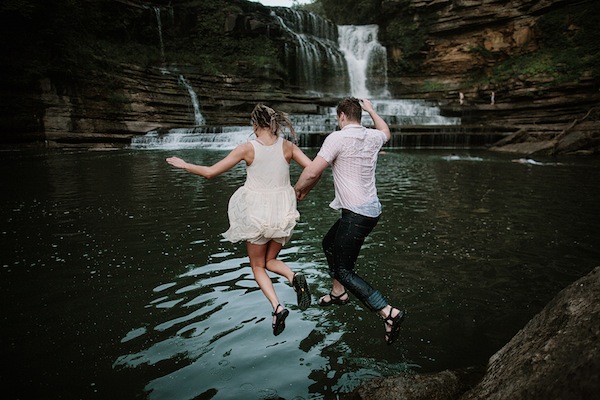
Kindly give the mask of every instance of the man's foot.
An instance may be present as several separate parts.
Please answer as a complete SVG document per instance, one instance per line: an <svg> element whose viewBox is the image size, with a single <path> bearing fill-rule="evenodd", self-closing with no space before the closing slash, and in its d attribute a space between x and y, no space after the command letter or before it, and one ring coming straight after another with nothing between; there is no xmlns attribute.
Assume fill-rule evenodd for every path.
<svg viewBox="0 0 600 400"><path fill-rule="evenodd" d="M297 296L297 300L298 306L300 310L306 310L310 306L311 302L311 298L308 285L304 276L300 273L295 273L292 280L292 284Z"/></svg>
<svg viewBox="0 0 600 400"><path fill-rule="evenodd" d="M285 320L290 312L280 304L278 304L272 314L274 318L272 324L273 334L276 336L283 332L285 328ZM278 309L281 309L281 311L277 312Z"/></svg>
<svg viewBox="0 0 600 400"><path fill-rule="evenodd" d="M344 305L348 303L350 299L349 300L349 296L345 290L343 293L339 295L334 295L331 291L328 295L322 296L319 300L319 305L322 306L329 306L333 304L338 305Z"/></svg>
<svg viewBox="0 0 600 400"><path fill-rule="evenodd" d="M398 339L400 331L400 326L403 321L405 317L405 311L400 310L392 308L390 312L386 318L384 318L385 334L385 339L387 344L390 345Z"/></svg>

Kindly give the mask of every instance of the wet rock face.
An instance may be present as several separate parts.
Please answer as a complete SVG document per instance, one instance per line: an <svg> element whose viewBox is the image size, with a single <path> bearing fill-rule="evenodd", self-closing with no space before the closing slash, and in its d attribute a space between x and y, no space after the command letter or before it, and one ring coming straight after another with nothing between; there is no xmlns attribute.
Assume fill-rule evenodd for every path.
<svg viewBox="0 0 600 400"><path fill-rule="evenodd" d="M422 66L412 75L388 76L390 93L396 98L428 98L441 103L446 116L460 117L465 125L524 128L527 132L527 145L513 143L503 151L594 154L600 151L598 113L593 113L581 124L571 127L572 121L579 119L600 102L597 77L583 76L575 82L556 84L546 76L512 78L497 88L486 82L472 83L471 71L490 71L494 58L509 57L533 51L540 46L536 22L545 13L570 6L566 0L410 0L387 0L382 4L392 10L407 7L424 24L428 24ZM163 128L190 126L194 125L194 113L188 90L181 85L179 76L184 75L197 94L202 113L208 125L247 125L249 113L257 102L263 102L283 111L306 114L317 113L320 106L334 106L338 99L306 94L288 78L272 64L258 69L249 64L239 76L201 75L193 64L174 64L168 65L118 65L111 69L112 76L62 77L41 77L36 88L15 87L0 96L0 107L8 111L0 121L0 143L27 141L46 141L57 144L128 143L132 136ZM221 20L223 38L261 37L265 34L284 47L286 42L285 31L275 20L269 9L256 3L235 0L236 8ZM156 19L149 10L136 3L120 2L121 7L132 7L131 17L153 24ZM386 42L388 63L403 58L403 49L396 43ZM202 15L195 2L177 1L177 7L184 7L189 15ZM530 144L539 140L552 140L557 137L564 139L561 143ZM181 20L165 16L171 28ZM576 136L564 137L566 128ZM459 104L459 92L464 95L464 104ZM494 104L489 100L493 91L495 97ZM428 84L437 88L423 90Z"/></svg>
<svg viewBox="0 0 600 400"><path fill-rule="evenodd" d="M400 399L478 400L533 399L549 399L566 400L597 399L600 392L600 304L597 300L600 295L600 266L563 290L498 352L491 357L482 378L480 370L454 371L444 371L436 374L420 375L404 375L388 378L378 378L364 384L352 393L351 399L371 400Z"/></svg>
<svg viewBox="0 0 600 400"><path fill-rule="evenodd" d="M600 293L600 266L562 291L507 344L490 359L485 376L477 386L462 397L461 400L490 399L596 399L600 390L600 304L598 300Z"/></svg>
<svg viewBox="0 0 600 400"><path fill-rule="evenodd" d="M580 121L591 109L600 104L599 79L585 74L570 82L555 82L551 76L543 74L535 75L518 74L499 83L492 74L495 65L503 60L531 53L540 49L543 39L539 24L542 17L551 12L570 9L568 2L561 0L532 1L528 0L466 0L462 1L440 0L425 1L412 0L408 10L420 18L416 19L428 32L423 51L423 60L417 72L403 76L390 76L390 89L396 97L421 97L441 100L450 115L462 117L463 124L481 124L489 126L509 126L526 129L530 137L526 143L504 147L502 151L529 154L541 153L552 154L597 154L600 129L582 125L571 126L574 121ZM557 146L553 143L541 143L562 134L565 129L581 133L576 145ZM404 54L395 43L383 43L388 47L391 62L399 62ZM588 117L586 122L600 126L597 117ZM463 105L459 103L459 93L464 95ZM576 32L577 26L569 27ZM492 91L495 98L491 101Z"/></svg>

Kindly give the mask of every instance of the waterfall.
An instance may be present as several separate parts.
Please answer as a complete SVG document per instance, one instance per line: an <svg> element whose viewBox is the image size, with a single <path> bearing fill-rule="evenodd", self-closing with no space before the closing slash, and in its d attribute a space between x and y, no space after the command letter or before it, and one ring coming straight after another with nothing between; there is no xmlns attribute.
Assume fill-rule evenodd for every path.
<svg viewBox="0 0 600 400"><path fill-rule="evenodd" d="M271 13L292 40L285 45L285 62L291 85L298 87L309 93L323 94L327 93L339 96L351 94L357 97L370 97L385 98L389 97L387 86L387 50L377 41L378 25L352 26L337 26L329 21L309 12L287 8L275 8Z"/></svg>
<svg viewBox="0 0 600 400"><path fill-rule="evenodd" d="M347 65L344 57L337 44L337 30L334 24L312 13L289 8L277 7L271 13L292 40L285 45L285 62L291 84L300 88L307 92L311 92L316 94L331 93L342 96L348 92Z"/></svg>
<svg viewBox="0 0 600 400"><path fill-rule="evenodd" d="M389 147L421 146L421 138L429 137L434 132L437 141L433 146L463 146L456 141L457 129L450 129L451 133L446 135L450 125L460 126L462 119L443 117L437 104L433 101L402 99L392 99L387 88L387 50L378 41L378 25L354 26L337 26L309 12L278 7L273 9L272 14L290 38L285 48L285 60L288 70L290 84L307 93L321 95L366 97L371 99L377 112L390 126L393 132ZM251 139L253 133L251 127L208 127L201 113L197 94L183 75L179 75L179 83L187 89L193 106L196 127L170 129L165 132L152 131L131 141L132 148L145 149L166 149L189 148L230 149ZM319 107L319 114L291 114L290 118L299 138L299 145L308 147L320 145L320 141L328 133L338 128L335 107ZM371 127L374 123L367 113L363 113L362 124ZM155 6L160 33L160 10ZM416 137L419 141L417 145L413 143ZM166 68L160 72L170 73Z"/></svg>
<svg viewBox="0 0 600 400"><path fill-rule="evenodd" d="M190 96L192 102L194 113L195 121L195 125L198 126L205 125L205 120L200 111L199 103L198 98L196 93L188 82L183 75L179 75L179 81L187 90Z"/></svg>
<svg viewBox="0 0 600 400"><path fill-rule="evenodd" d="M216 150L231 150L240 144L244 143L253 138L253 131L251 127L235 127L207 128L204 127L200 128L174 128L163 134L157 131L150 131L146 135L133 138L130 147L136 149L156 150L155 149L165 150L197 148Z"/></svg>
<svg viewBox="0 0 600 400"><path fill-rule="evenodd" d="M161 54L161 58L164 62L165 59L164 46L162 30L161 13L160 8L156 6L153 7L156 16L157 22L157 27L159 36L160 50Z"/></svg>
<svg viewBox="0 0 600 400"><path fill-rule="evenodd" d="M363 26L338 26L339 38L339 46L345 57L348 67L351 90L351 94L356 97L363 98L377 97L378 98L385 98L389 96L387 88L387 53L386 48L379 43L377 39L378 31L378 25L365 25Z"/></svg>

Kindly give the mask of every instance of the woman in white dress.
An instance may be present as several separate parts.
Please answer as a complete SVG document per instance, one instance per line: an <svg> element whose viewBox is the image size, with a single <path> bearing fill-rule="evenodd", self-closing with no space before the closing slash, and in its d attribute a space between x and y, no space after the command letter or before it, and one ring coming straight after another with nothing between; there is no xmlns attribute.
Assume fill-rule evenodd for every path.
<svg viewBox="0 0 600 400"><path fill-rule="evenodd" d="M255 280L273 307L273 334L277 336L285 329L285 320L289 313L280 303L267 270L287 278L296 292L299 309L304 310L311 304L311 298L305 277L299 273L295 273L277 257L283 245L288 242L299 216L296 205L296 194L290 183L289 168L291 159L304 168L312 161L296 145L280 136L281 131L287 126L295 139L295 132L287 116L259 103L250 115L256 139L238 146L223 159L211 166L204 166L188 163L176 156L165 159L170 165L210 179L215 177L229 170L241 161L245 161L247 176L245 184L234 193L229 201L228 212L230 227L223 235L230 242L246 241L248 255Z"/></svg>

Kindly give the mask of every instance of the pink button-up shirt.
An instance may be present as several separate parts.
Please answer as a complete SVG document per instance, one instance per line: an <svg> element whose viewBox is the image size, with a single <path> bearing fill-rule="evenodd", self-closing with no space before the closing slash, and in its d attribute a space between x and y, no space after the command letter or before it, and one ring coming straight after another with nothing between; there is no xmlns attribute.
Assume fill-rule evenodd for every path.
<svg viewBox="0 0 600 400"><path fill-rule="evenodd" d="M382 146L387 140L385 133L379 130L366 128L357 124L351 124L345 126L342 130L331 133L325 140L318 154L331 166L334 180L335 194L334 200L330 203L330 207L337 209L343 208L368 217L378 217L381 213L381 205L378 198L375 182L375 173L378 155Z"/></svg>

